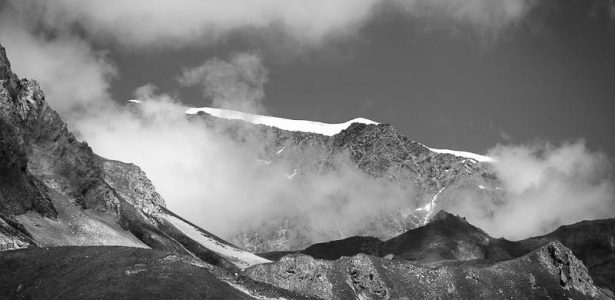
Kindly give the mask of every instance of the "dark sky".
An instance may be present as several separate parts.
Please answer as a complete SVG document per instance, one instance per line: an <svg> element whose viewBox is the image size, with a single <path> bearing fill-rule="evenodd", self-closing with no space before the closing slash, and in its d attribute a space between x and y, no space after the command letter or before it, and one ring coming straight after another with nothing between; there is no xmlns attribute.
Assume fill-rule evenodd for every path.
<svg viewBox="0 0 615 300"><path fill-rule="evenodd" d="M250 41L236 37L217 47L141 52L111 51L111 57L117 65L121 76L114 82L112 91L116 99L131 99L134 88L149 82L156 84L164 91L174 91L187 105L200 106L210 105L197 88L181 88L176 79L184 66L197 65L214 56L227 57L228 52L250 50L262 53L265 66L270 70L265 105L270 114L281 117L338 123L356 117L365 117L379 122L391 124L410 138L433 147L484 152L497 143L520 143L544 140L555 142L584 138L592 149L604 151L615 158L615 117L615 14L607 9L610 2L572 0L567 1L543 1L533 9L528 17L491 39L482 37L475 33L454 33L449 30L429 29L418 21L397 16L394 12L384 12L360 30L360 38L301 55L288 57L274 53L266 43Z"/></svg>

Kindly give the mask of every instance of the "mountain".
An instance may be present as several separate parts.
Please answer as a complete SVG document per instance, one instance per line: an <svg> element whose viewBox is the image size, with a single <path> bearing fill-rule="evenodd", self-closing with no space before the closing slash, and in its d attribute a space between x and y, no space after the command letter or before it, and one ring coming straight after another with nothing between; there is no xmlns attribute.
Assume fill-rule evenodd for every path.
<svg viewBox="0 0 615 300"><path fill-rule="evenodd" d="M396 260L418 261L427 263L448 260L465 260L482 259L499 260L510 259L516 256L512 251L513 243L502 239L494 239L480 229L471 225L465 219L440 210L428 224L409 231L385 241L370 237L355 236L346 239L311 245L305 249L297 252L311 256L318 259L336 260L344 256L353 256L361 253L381 257L385 257ZM268 254L262 254L275 260L281 255L274 253Z"/></svg>
<svg viewBox="0 0 615 300"><path fill-rule="evenodd" d="M238 247L182 218L165 207L165 202L142 170L133 164L107 159L95 154L86 143L77 140L57 113L46 103L44 94L35 81L18 78L11 70L4 48L0 47L0 299L60 298L99 299L130 298L285 299L517 298L530 299L547 298L606 299L612 296L614 234L612 220L584 222L561 228L550 234L517 242L495 239L461 218L435 209L449 205L447 195L462 188L478 190L497 205L499 195L498 182L489 166L490 158L469 153L430 148L406 138L389 125L361 119L356 122L333 125L307 121L298 122L253 115L250 122L220 118L224 111L207 110L188 117L232 138L239 144L255 137L262 147L260 166L265 169L277 163L289 164L295 171L287 177L289 183L301 183L308 175L339 170L348 164L386 187L400 187L408 201L401 207L385 207L357 222L347 232L333 232L328 237L365 233L372 237L356 237L314 245L314 228L305 228L307 223L296 215L279 215L266 226L244 229L233 237L243 243ZM241 245L256 249L306 249L295 253L277 253L258 256L242 249ZM405 190L401 188L409 185L416 188Z"/></svg>
<svg viewBox="0 0 615 300"><path fill-rule="evenodd" d="M326 299L427 299L431 298L454 299L540 299L549 298L560 299L564 298L579 299L609 299L605 292L595 287L583 264L572 255L569 250L556 241L521 257L503 261L477 261L443 262L435 266L426 266L409 262L392 260L361 254L350 257L343 257L335 261L317 260L305 255L288 255L276 263L253 266L245 271L248 275L261 281L310 296L320 296Z"/></svg>
<svg viewBox="0 0 615 300"><path fill-rule="evenodd" d="M165 203L143 171L138 167L132 164L106 159L95 154L87 144L77 140L57 113L46 104L44 95L36 81L20 79L12 71L4 49L0 47L0 250L45 247L70 246L122 246L161 250L180 255L193 257L219 269L220 274L233 274L253 265L269 261L245 251L192 224L165 208Z"/></svg>
<svg viewBox="0 0 615 300"><path fill-rule="evenodd" d="M424 224L440 209L446 209L454 205L458 192L464 191L486 199L492 206L501 204L504 192L490 164L492 158L468 152L430 148L420 143L410 140L390 125L377 123L366 119L356 119L342 124L328 124L310 121L285 119L210 108L192 108L185 111L193 119L200 120L213 131L230 138L239 144L256 143L260 148L254 151L260 153L259 163L262 168L281 166L287 169L286 175L296 186L317 176L330 173L339 174L350 168L372 178L375 183L398 193L394 196L401 200L390 206L383 205L375 212L346 228L334 227L323 229L313 224L302 215L284 215L276 216L258 226L252 226L227 237L234 243L252 252L284 251L301 249L315 243L357 235L370 236L387 239ZM344 203L346 194L351 194L354 182L351 180L339 188L340 197L328 199Z"/></svg>
<svg viewBox="0 0 615 300"><path fill-rule="evenodd" d="M517 242L493 238L460 217L441 211L427 224L386 241L368 237L355 237L313 245L303 250L292 253L270 253L262 255L278 262L271 264L258 265L245 270L249 276L276 286L309 295L325 295L332 299L360 298L377 299L396 299L404 297L423 299L436 297L462 299L506 298L513 299L571 298L576 299L613 297L613 271L612 258L615 253L615 247L609 245L615 220L588 221L562 228L548 235ZM578 257L586 257L585 263L591 263L592 259L601 262L588 270ZM590 234L601 230L601 236ZM566 245L576 250L575 254Z"/></svg>

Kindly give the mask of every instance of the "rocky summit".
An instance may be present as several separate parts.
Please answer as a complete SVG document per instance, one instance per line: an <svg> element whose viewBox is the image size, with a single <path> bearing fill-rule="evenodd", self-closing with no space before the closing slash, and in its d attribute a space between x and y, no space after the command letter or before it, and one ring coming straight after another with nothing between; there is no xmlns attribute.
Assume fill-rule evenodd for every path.
<svg viewBox="0 0 615 300"><path fill-rule="evenodd" d="M461 217L439 210L454 202L454 191L469 189L482 193L496 206L501 197L498 180L488 164L478 159L430 148L405 137L389 125L370 122L352 123L332 135L294 131L230 120L203 113L187 116L243 144L247 138L258 140L262 168L281 162L295 170L288 178L289 182L304 180L305 176L339 169L348 164L383 185L400 188L409 201L401 206L383 209L346 232L332 231L326 240L315 240L312 229L300 217L280 215L267 224L243 229L228 242L172 212L144 172L134 164L107 159L94 153L87 143L76 139L60 116L46 102L44 93L35 81L19 78L12 70L4 49L0 45L0 299L107 299L128 298L153 299L387 299L611 299L615 288L615 221L611 219L587 221L562 227L549 234L520 241L493 238Z"/></svg>
<svg viewBox="0 0 615 300"><path fill-rule="evenodd" d="M321 235L330 240L359 235L371 236L387 239L424 224L439 210L451 207L459 191L471 192L479 197L488 198L491 205L499 205L505 192L489 164L473 158L435 151L420 143L410 140L390 125L353 123L343 130L331 136L310 132L291 131L243 120L229 120L200 112L190 117L203 120L206 126L240 144L257 144L261 167L270 168L279 163L287 168L289 179L298 184L312 175L338 171L346 167L356 168L392 190L399 190L402 202L390 207L383 206L377 213L367 216L350 229L330 228L325 232L315 232L319 230L300 216L280 215L259 225L241 230L229 238L234 243L255 252L284 251L302 249L313 243L322 242Z"/></svg>

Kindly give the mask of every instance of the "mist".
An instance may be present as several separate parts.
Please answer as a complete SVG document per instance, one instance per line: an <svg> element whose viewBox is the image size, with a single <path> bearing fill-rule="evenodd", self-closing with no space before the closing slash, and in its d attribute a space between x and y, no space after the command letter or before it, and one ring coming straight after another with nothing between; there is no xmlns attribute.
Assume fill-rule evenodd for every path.
<svg viewBox="0 0 615 300"><path fill-rule="evenodd" d="M262 102L265 96L264 91L264 86L268 79L268 72L261 61L261 57L253 53L235 53L229 57L227 61L217 58L207 60L198 66L184 68L182 74L178 78L179 83L185 86L197 86L201 87L204 98L210 100L213 107L235 110L251 113L264 113L265 110Z"/></svg>
<svg viewBox="0 0 615 300"><path fill-rule="evenodd" d="M287 1L277 0L241 1L184 1L181 5L167 1L38 1L22 0L0 2L0 39L17 74L39 81L51 106L63 116L71 129L97 153L108 158L135 163L145 171L172 210L212 232L226 236L239 229L256 226L275 216L301 217L314 231L315 239L325 239L328 231L337 229L350 234L357 224L383 210L412 207L414 186L402 186L368 176L356 168L343 153L332 159L336 167L322 172L301 171L298 177L288 178L296 170L292 164L282 161L264 167L260 163L266 142L253 138L247 129L245 142L239 143L209 129L199 120L186 118L182 101L171 92L160 91L151 83L135 88L135 98L144 101L141 105L126 104L124 99L112 99L109 92L114 81L122 79L105 47L119 51L154 51L171 48L214 46L240 31L255 32L265 40L272 35L297 49L317 49L335 41L359 38L361 29L383 11L395 11L408 18L492 40L512 26L522 23L536 1L522 0L399 0ZM589 150L582 141L555 146L546 144L496 146L489 154L498 160L492 165L504 192L501 202L487 201L475 193L457 195L454 210L494 235L514 239L544 233L562 224L615 215L610 160L603 154ZM198 87L211 106L266 114L265 86L269 75L257 51L218 57L204 57L201 65L183 66L183 73L174 75L179 85Z"/></svg>
<svg viewBox="0 0 615 300"><path fill-rule="evenodd" d="M535 5L533 0L472 0L468 1L450 0L317 0L307 1L287 0L221 1L205 0L185 0L180 3L162 0L143 1L122 1L114 0L102 2L91 0L74 1L66 0L46 1L20 0L7 3L15 14L28 16L30 20L55 30L67 31L76 25L94 40L115 42L127 49L156 47L180 47L190 45L212 45L241 30L251 30L253 34L268 35L283 35L285 40L290 40L299 47L309 47L322 44L335 39L355 37L363 26L372 20L383 7L404 12L408 18L422 18L429 21L449 23L451 27L466 23L479 31L498 31L517 22Z"/></svg>
<svg viewBox="0 0 615 300"><path fill-rule="evenodd" d="M154 86L148 85L135 90L135 95L142 103L123 106L87 117L77 122L78 133L99 154L107 158L135 163L143 169L166 201L168 208L185 218L214 233L228 238L242 230L265 226L270 219L287 218L298 220L311 231L313 240L323 241L332 237L330 232L352 234L359 230L366 219L376 217L380 212L407 207L410 202L409 196L413 191L412 185L404 186L385 180L376 179L359 170L346 154L341 153L331 160L333 167L326 171L310 170L299 170L290 162L280 160L267 164L262 163L267 141L255 139L248 126L236 134L245 134L245 138L233 139L216 131L199 118L187 118L184 112L186 108L170 95L158 92Z"/></svg>
<svg viewBox="0 0 615 300"><path fill-rule="evenodd" d="M467 218L469 222L483 229L494 236L516 240L548 233L562 225L566 225L585 220L615 217L615 187L612 175L612 162L605 154L588 149L584 141L576 141L557 144L542 142L524 145L498 145L489 151L489 155L496 159L492 166L499 180L502 193L501 198L497 201L490 195L486 196L475 192L461 191L454 191L451 210Z"/></svg>

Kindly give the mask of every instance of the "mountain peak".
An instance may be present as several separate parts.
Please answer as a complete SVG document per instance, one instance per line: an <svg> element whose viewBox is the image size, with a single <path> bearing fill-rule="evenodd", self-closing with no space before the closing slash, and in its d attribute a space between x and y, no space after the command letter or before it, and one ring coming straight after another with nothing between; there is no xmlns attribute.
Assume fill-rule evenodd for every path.
<svg viewBox="0 0 615 300"><path fill-rule="evenodd" d="M9 71L11 70L10 63L6 55L6 51L5 49L1 44L0 47L0 74L4 74L7 70Z"/></svg>
<svg viewBox="0 0 615 300"><path fill-rule="evenodd" d="M456 215L450 213L444 210L440 210L432 217L431 222L441 221L452 220L457 220L462 221L467 224L467 220L463 217Z"/></svg>
<svg viewBox="0 0 615 300"><path fill-rule="evenodd" d="M16 91L19 84L19 80L17 76L12 72L10 62L6 54L5 48L0 44L0 81L0 85L4 85L6 87L10 97L14 99L16 95ZM6 81L6 83L2 82Z"/></svg>

